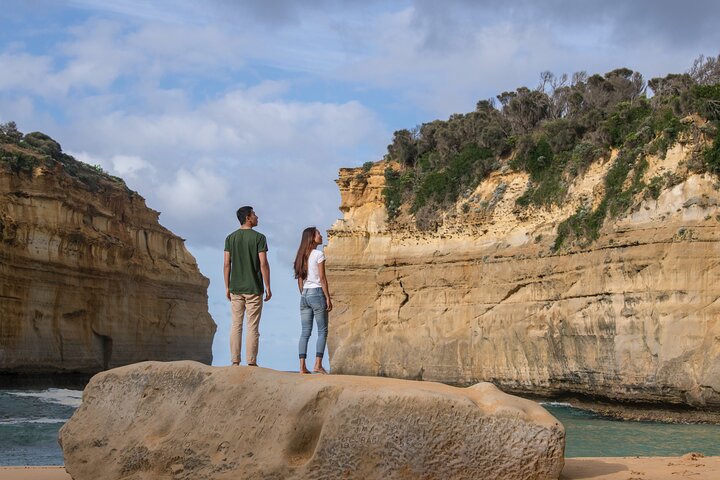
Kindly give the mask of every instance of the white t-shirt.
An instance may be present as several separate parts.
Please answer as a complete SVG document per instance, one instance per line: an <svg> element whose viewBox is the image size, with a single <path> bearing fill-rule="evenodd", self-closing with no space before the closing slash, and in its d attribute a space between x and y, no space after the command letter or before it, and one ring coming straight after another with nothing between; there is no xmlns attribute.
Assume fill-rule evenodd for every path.
<svg viewBox="0 0 720 480"><path fill-rule="evenodd" d="M308 274L303 284L303 288L321 288L322 286L320 282L319 269L319 264L325 261L325 257L323 252L318 250L312 250L308 259Z"/></svg>

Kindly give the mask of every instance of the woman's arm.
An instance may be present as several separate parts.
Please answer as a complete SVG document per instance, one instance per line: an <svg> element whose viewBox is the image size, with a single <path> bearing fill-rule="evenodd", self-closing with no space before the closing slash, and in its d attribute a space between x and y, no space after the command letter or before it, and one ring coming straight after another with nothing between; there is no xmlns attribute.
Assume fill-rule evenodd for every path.
<svg viewBox="0 0 720 480"><path fill-rule="evenodd" d="M303 284L304 282L302 278L300 277L297 278L298 284L298 286L300 294L302 294L303 288Z"/></svg>
<svg viewBox="0 0 720 480"><path fill-rule="evenodd" d="M325 271L325 261L318 264L318 270L320 278L321 285L326 299L327 309L328 312L332 310L333 307L329 291L329 288Z"/></svg>

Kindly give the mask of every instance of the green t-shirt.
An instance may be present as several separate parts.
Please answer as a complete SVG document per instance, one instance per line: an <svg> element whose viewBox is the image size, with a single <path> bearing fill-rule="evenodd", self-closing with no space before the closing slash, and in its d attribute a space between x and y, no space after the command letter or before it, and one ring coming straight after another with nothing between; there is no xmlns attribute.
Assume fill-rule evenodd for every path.
<svg viewBox="0 0 720 480"><path fill-rule="evenodd" d="M230 293L241 294L262 294L264 290L262 277L260 268L259 253L268 251L266 237L262 234L251 229L239 229L227 236L224 250L230 253L231 265L229 287Z"/></svg>

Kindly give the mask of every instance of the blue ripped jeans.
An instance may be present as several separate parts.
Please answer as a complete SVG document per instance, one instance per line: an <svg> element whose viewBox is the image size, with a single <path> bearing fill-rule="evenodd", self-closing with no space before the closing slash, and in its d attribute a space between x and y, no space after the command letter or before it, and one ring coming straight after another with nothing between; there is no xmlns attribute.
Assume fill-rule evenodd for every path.
<svg viewBox="0 0 720 480"><path fill-rule="evenodd" d="M300 303L301 325L302 329L298 347L299 353L299 358L303 359L307 357L307 346L312 330L314 317L318 327L318 335L316 347L316 357L323 358L326 343L328 330L328 315L325 297L322 288L309 288L302 291Z"/></svg>

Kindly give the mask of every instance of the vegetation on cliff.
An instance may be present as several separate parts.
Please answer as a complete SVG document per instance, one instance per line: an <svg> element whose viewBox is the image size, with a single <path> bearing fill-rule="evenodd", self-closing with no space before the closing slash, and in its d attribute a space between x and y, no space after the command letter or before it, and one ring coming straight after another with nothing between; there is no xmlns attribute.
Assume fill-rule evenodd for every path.
<svg viewBox="0 0 720 480"><path fill-rule="evenodd" d="M0 123L0 166L4 166L17 175L32 175L36 168L41 167L56 172L62 172L84 184L91 191L96 192L103 189L103 184L108 183L130 192L122 179L108 174L98 165L89 165L63 152L59 143L46 134L39 132L24 134L18 130L15 122Z"/></svg>
<svg viewBox="0 0 720 480"><path fill-rule="evenodd" d="M544 207L563 202L573 179L584 172L593 161L617 154L604 180L604 196L598 205L583 205L559 226L555 249L570 240L591 241L596 238L605 219L626 212L637 199L647 195L657 198L661 190L678 180L670 177L656 177L647 182L643 181L648 155L663 155L684 134L697 133L708 146L696 153L688 167L690 171L720 173L720 142L715 141L720 123L720 58L700 56L686 74L671 74L645 82L641 74L626 68L619 68L603 75L578 72L571 76L542 72L540 85L534 89L523 87L497 95L496 99L478 101L474 112L453 115L446 121L436 120L409 130L396 130L386 158L402 165L401 171L386 169L385 203L390 220L396 220L404 204L421 231L437 228L443 212L469 196L480 181L494 170L505 168L526 171L529 176L528 188L517 201L519 209L531 206ZM693 118L703 118L701 127L689 132L695 125ZM463 212L469 211L469 204L463 203Z"/></svg>

